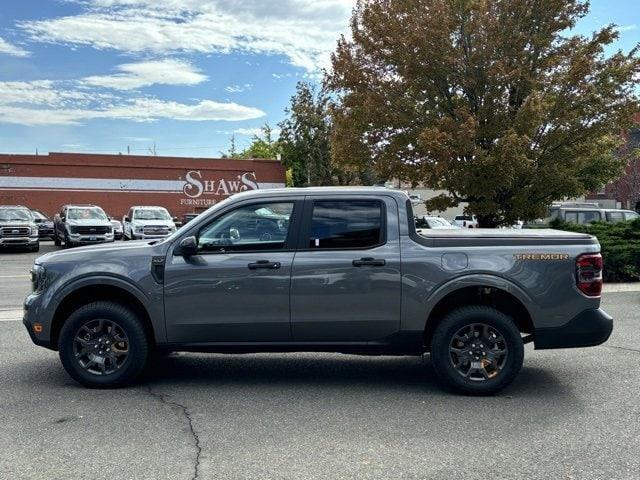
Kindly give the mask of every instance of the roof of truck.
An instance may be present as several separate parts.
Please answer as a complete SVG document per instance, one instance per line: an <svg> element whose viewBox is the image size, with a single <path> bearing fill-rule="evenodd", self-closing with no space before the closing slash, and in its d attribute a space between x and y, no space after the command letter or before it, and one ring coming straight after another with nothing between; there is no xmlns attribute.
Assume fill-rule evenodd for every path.
<svg viewBox="0 0 640 480"><path fill-rule="evenodd" d="M362 187L358 186L349 186L345 187L303 187L299 188L293 187L267 189L251 190L236 194L234 197L242 196L265 195L285 195L289 196L304 195L323 195L368 194L378 195L383 194L400 197L405 199L409 198L405 191L383 187L378 187L366 186Z"/></svg>

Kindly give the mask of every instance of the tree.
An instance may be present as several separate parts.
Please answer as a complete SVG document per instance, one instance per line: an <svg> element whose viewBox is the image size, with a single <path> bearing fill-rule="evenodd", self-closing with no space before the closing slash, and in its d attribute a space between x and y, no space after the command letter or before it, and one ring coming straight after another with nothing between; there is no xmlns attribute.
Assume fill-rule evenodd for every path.
<svg viewBox="0 0 640 480"><path fill-rule="evenodd" d="M328 108L328 98L324 89L317 92L313 86L305 82L298 82L295 95L291 99L291 104L285 111L287 118L279 124L281 130L279 140L282 150L282 161L284 166L291 171L292 186L331 185L335 184L334 170L331 164L330 144L331 120Z"/></svg>
<svg viewBox="0 0 640 480"><path fill-rule="evenodd" d="M230 146L228 152L221 152L221 158L240 159L276 159L280 153L280 147L278 142L273 140L273 131L269 124L265 124L261 129L259 134L253 134L250 145L245 149L241 151L237 150L235 134L230 137Z"/></svg>
<svg viewBox="0 0 640 480"><path fill-rule="evenodd" d="M250 146L240 153L239 158L248 159L252 158L261 159L276 159L280 153L280 146L278 142L273 139L273 131L269 124L266 124L262 127L260 136L254 133Z"/></svg>
<svg viewBox="0 0 640 480"><path fill-rule="evenodd" d="M384 178L397 178L448 192L427 202L430 209L441 209L468 201L467 211L477 214L483 227L544 216L546 206L553 200L577 196L611 180L621 171L622 161L614 155L621 128L628 126L638 106L635 77L640 70L637 48L625 55L621 51L606 58L603 50L618 38L614 25L607 26L587 37L566 34L588 11L588 3L580 0L359 0L351 20L352 39L341 38L332 57L333 70L326 81L342 101L334 110L332 152L334 160L357 170L370 163Z"/></svg>

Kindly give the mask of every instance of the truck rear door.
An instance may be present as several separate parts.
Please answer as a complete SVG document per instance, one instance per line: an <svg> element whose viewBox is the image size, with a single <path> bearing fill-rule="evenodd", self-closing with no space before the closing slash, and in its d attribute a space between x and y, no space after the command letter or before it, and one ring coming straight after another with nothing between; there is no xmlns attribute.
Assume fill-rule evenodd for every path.
<svg viewBox="0 0 640 480"><path fill-rule="evenodd" d="M334 196L311 196L306 198L302 227L291 275L291 327L294 341L325 342L356 342L381 340L399 330L400 322L401 284L398 208L394 198L386 196L370 196L338 195Z"/></svg>

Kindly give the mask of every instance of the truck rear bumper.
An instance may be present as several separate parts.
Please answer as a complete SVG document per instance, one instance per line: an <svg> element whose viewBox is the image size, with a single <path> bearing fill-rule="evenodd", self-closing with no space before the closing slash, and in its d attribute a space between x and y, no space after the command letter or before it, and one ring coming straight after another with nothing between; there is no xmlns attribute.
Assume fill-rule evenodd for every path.
<svg viewBox="0 0 640 480"><path fill-rule="evenodd" d="M613 318L601 309L590 309L582 312L567 323L559 327L536 329L534 339L536 349L545 349L568 348L586 347L599 345L607 341L613 330Z"/></svg>

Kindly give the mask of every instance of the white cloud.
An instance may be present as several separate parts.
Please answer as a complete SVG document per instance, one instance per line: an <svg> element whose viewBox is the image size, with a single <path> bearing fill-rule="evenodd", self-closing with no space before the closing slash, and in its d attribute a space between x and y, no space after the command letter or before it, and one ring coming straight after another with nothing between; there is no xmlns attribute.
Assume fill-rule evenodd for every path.
<svg viewBox="0 0 640 480"><path fill-rule="evenodd" d="M21 57L26 57L30 55L30 53L23 49L8 42L0 37L0 54L7 54L12 56Z"/></svg>
<svg viewBox="0 0 640 480"><path fill-rule="evenodd" d="M83 82L89 85L121 90L131 90L156 84L173 85L194 85L206 81L207 77L189 62L175 59L156 60L122 64L115 68L121 73L110 75L84 77Z"/></svg>
<svg viewBox="0 0 640 480"><path fill-rule="evenodd" d="M253 137L254 136L262 137L264 132L262 128L238 128L233 131L234 134ZM272 138L277 138L280 133L280 128L272 128L271 133Z"/></svg>
<svg viewBox="0 0 640 480"><path fill-rule="evenodd" d="M292 65L311 71L328 66L329 53L334 49L338 35L346 31L353 0L283 0L276 2L259 0L141 0L89 0L80 14L43 20L23 22L19 24L35 41L91 46L98 49L112 49L129 53L150 52L163 55L175 52L224 53L235 51L250 53L284 55Z"/></svg>
<svg viewBox="0 0 640 480"><path fill-rule="evenodd" d="M188 104L158 99L153 97L120 97L89 89L81 82L55 82L47 80L28 82L0 82L0 122L27 125L75 125L94 119L113 119L149 122L164 119L187 121L235 121L250 120L263 117L265 113L260 109L231 102L219 102L211 100L201 100Z"/></svg>
<svg viewBox="0 0 640 480"><path fill-rule="evenodd" d="M262 134L262 129L260 128L239 128L233 131L234 135L235 134L247 136L254 136L254 135L258 136Z"/></svg>
<svg viewBox="0 0 640 480"><path fill-rule="evenodd" d="M632 31L638 29L638 25L636 24L629 24L631 25L619 26L615 29L619 32L623 32Z"/></svg>
<svg viewBox="0 0 640 480"><path fill-rule="evenodd" d="M235 84L237 85L230 85L226 87L225 86L225 91L229 93L240 93L249 90L254 86L250 83L246 83L242 85Z"/></svg>
<svg viewBox="0 0 640 480"><path fill-rule="evenodd" d="M136 137L127 136L123 137L123 139L128 141L135 142L149 142L154 140L153 138L147 137Z"/></svg>

